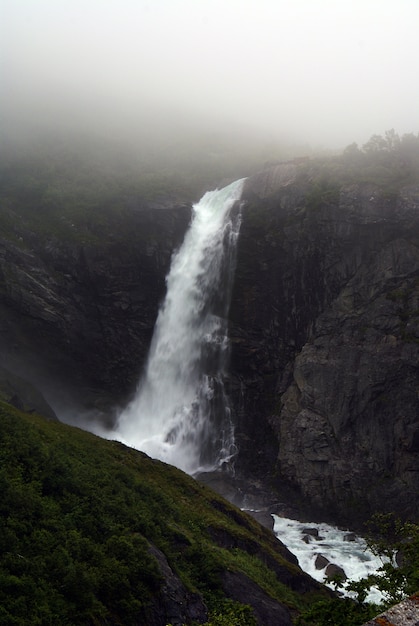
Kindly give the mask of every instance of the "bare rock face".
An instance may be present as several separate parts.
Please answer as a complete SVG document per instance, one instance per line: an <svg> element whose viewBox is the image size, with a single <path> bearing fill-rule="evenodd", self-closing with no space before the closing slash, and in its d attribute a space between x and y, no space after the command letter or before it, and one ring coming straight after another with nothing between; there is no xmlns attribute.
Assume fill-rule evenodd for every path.
<svg viewBox="0 0 419 626"><path fill-rule="evenodd" d="M418 429L418 400L417 391L418 369L417 316L419 297L417 278L419 270L418 248L406 240L396 240L385 245L375 256L370 265L361 267L332 304L316 321L315 332L295 359L292 382L282 397L282 408L276 422L282 435L279 452L282 471L301 485L305 494L320 507L326 503L344 508L350 498L355 506L364 507L367 494L371 508L380 508L380 501L391 500L402 513L411 507L411 495L419 476L419 452L416 440ZM407 332L407 327L415 329L413 335Z"/></svg>
<svg viewBox="0 0 419 626"><path fill-rule="evenodd" d="M278 490L291 489L314 514L352 522L367 518L374 510L394 510L403 516L416 515L419 508L418 482L419 478L419 186L407 186L391 196L372 184L349 185L314 205L310 205L310 181L283 178L267 198L263 179L247 181L231 318L232 356L232 387L238 422L237 436L241 452L237 466L240 471L271 475L274 466Z"/></svg>
<svg viewBox="0 0 419 626"><path fill-rule="evenodd" d="M190 218L190 206L174 204L170 207L155 207L146 205L126 207L120 220L118 214L104 226L94 220L89 230L67 234L70 224L59 237L45 223L43 232L26 229L17 215L13 215L14 225L13 239L0 239L0 364L36 384L58 407L66 402L63 396L80 397L80 404L111 406L127 396L134 388L149 346L159 305L165 294L165 279L173 251L181 242Z"/></svg>

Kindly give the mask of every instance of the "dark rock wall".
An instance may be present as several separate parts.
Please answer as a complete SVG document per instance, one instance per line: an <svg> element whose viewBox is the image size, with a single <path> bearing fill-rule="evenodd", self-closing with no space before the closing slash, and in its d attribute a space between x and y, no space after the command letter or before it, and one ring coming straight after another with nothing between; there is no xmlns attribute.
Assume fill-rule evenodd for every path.
<svg viewBox="0 0 419 626"><path fill-rule="evenodd" d="M79 240L66 241L48 233L48 223L45 237L24 229L16 219L16 239L0 241L0 358L4 365L24 375L42 387L62 384L72 390L77 389L82 401L106 405L126 398L135 386L147 353L159 305L165 294L165 279L173 251L180 245L190 219L190 206L177 206L169 208L134 208L124 213L123 224L116 222L102 238L99 230L92 239L81 233Z"/></svg>
<svg viewBox="0 0 419 626"><path fill-rule="evenodd" d="M342 186L338 199L308 207L305 182L279 179L276 191L266 191L257 176L247 182L231 320L232 352L232 391L237 412L237 436L240 444L239 471L273 475L280 492L286 485L293 487L311 511L348 521L365 518L375 510L397 510L401 515L417 514L419 499L419 305L419 187L403 188L396 199L369 185Z"/></svg>

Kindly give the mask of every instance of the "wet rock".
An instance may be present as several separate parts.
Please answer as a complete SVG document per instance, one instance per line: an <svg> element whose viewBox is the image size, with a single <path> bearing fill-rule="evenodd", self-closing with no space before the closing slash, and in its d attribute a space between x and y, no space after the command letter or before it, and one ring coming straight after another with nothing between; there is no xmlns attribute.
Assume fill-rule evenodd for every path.
<svg viewBox="0 0 419 626"><path fill-rule="evenodd" d="M318 529L313 527L309 528L310 527L304 527L301 532L305 535L311 536L317 540L321 539L320 538Z"/></svg>
<svg viewBox="0 0 419 626"><path fill-rule="evenodd" d="M343 568L335 564L331 563L329 563L326 568L325 573L325 575L329 578L338 578L343 580L347 580L347 576Z"/></svg>
<svg viewBox="0 0 419 626"><path fill-rule="evenodd" d="M249 510L248 513L262 525L270 530L273 530L274 526L274 521L272 515L267 511L257 511Z"/></svg>
<svg viewBox="0 0 419 626"><path fill-rule="evenodd" d="M318 571L319 570L323 569L330 564L330 562L325 556L321 554L317 554L315 561L315 567Z"/></svg>

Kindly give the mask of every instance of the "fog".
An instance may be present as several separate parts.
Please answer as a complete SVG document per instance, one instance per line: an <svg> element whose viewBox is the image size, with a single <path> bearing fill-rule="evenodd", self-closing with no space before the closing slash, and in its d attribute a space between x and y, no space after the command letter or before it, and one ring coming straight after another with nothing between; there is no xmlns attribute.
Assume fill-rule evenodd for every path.
<svg viewBox="0 0 419 626"><path fill-rule="evenodd" d="M29 134L47 129L94 130L105 134L133 138L147 134L151 139L178 133L212 131L260 136L265 141L278 141L338 150L355 141L362 145L374 134L393 128L400 134L419 131L418 113L419 3L415 0L178 0L1 0L1 87L3 132Z"/></svg>

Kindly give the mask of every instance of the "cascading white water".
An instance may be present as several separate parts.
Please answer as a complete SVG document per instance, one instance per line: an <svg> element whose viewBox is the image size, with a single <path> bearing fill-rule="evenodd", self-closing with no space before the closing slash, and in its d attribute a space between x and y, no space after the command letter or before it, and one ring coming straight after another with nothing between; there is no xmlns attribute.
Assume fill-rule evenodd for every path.
<svg viewBox="0 0 419 626"><path fill-rule="evenodd" d="M316 560L319 555L323 556L327 562L339 565L344 571L348 582L354 582L378 572L383 565L388 559L375 554L369 549L365 540L354 533L343 530L325 523L302 522L274 515L274 531L277 536L297 558L301 568L311 576L320 582L324 582L326 577L326 564L316 565ZM381 603L385 597L376 587L372 587L366 597L367 602ZM339 591L348 597L356 597L355 593L346 591L344 587ZM307 535L307 528L318 530L318 536ZM332 589L334 584L328 584Z"/></svg>
<svg viewBox="0 0 419 626"><path fill-rule="evenodd" d="M228 351L227 324L226 320L229 307L236 246L240 225L240 213L237 203L241 196L244 178L220 190L207 192L193 208L193 219L180 249L174 256L167 280L167 295L158 315L145 372L140 382L136 396L120 416L115 436L125 443L193 474L202 469L211 469L230 462L235 453L234 431L223 383L223 379Z"/></svg>

